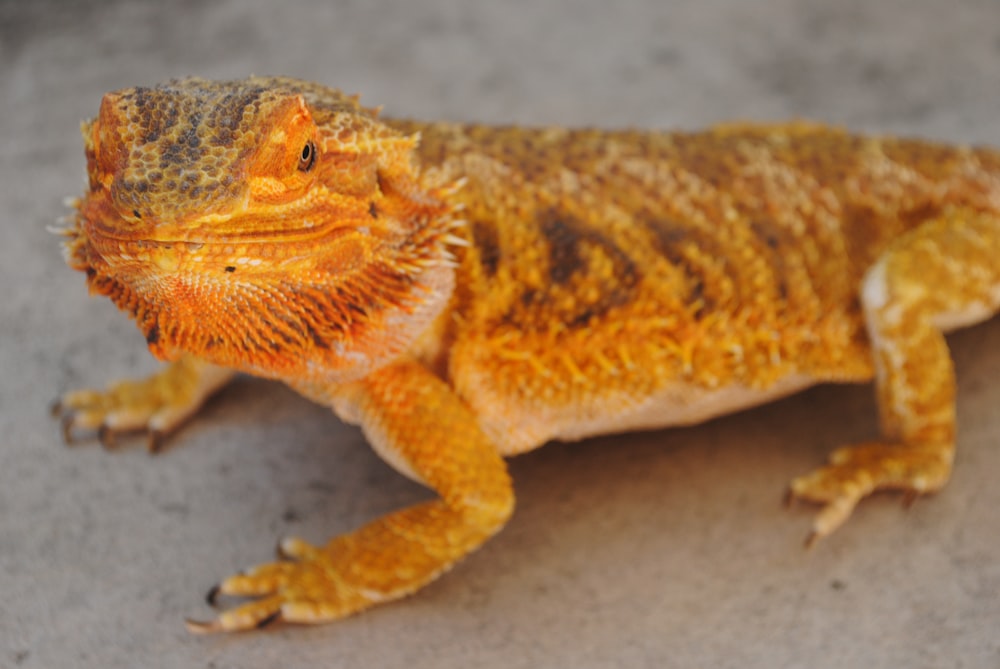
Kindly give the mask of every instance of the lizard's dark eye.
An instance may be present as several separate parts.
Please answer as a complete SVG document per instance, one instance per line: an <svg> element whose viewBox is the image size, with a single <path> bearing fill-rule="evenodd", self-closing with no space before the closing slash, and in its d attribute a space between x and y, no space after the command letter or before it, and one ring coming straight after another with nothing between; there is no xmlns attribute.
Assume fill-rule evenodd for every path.
<svg viewBox="0 0 1000 669"><path fill-rule="evenodd" d="M309 140L302 148L299 158L298 168L300 171L307 172L313 167L316 159L316 147L313 141Z"/></svg>

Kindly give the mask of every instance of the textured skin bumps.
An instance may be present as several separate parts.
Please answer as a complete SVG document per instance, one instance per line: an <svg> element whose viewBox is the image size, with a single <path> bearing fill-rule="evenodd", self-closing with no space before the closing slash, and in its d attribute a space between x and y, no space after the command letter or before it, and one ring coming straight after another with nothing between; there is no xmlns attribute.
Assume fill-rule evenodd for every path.
<svg viewBox="0 0 1000 669"><path fill-rule="evenodd" d="M465 175L471 182L457 195L467 206L474 257L459 268L458 319L451 358L451 377L506 452L518 452L573 430L582 418L616 407L623 413L677 382L709 391L734 386L765 390L783 378L801 374L816 380L864 380L874 374L857 293L865 271L894 238L954 208L993 212L998 208L996 158L992 152L945 148L913 141L855 137L835 129L802 123L782 126L732 125L689 135L447 126L422 127L421 164L439 166L443 180ZM537 421L542 406L562 415Z"/></svg>
<svg viewBox="0 0 1000 669"><path fill-rule="evenodd" d="M446 301L453 257L447 248L451 219L449 206L433 192L417 191L406 155L414 140L397 135L343 94L306 83L261 78L220 87L197 78L106 95L98 119L83 126L91 188L80 204L79 234L67 244L69 264L88 273L92 291L107 295L134 316L156 355L168 359L185 351L230 368L289 379L348 380L401 353Z"/></svg>
<svg viewBox="0 0 1000 669"><path fill-rule="evenodd" d="M107 94L96 119L83 126L90 183L65 238L68 263L87 274L90 291L106 295L136 319L153 353L174 363L156 377L101 392L70 393L61 404L67 430L96 427L105 439L121 426L169 432L171 417L187 417L234 369L282 381L361 427L377 452L402 473L435 489L439 499L386 516L320 547L286 540L283 560L225 580L214 592L258 598L191 626L195 632L244 629L275 620L321 623L409 593L443 572L501 528L513 509L513 494L502 458L557 439L697 422L825 381L875 381L883 434L872 442L837 450L828 465L791 483L791 496L823 504L811 537L832 533L866 494L891 487L913 495L939 490L950 474L954 448L954 374L942 331L989 318L1000 304L1000 156L995 151L855 135L815 124L729 125L694 133L505 128L383 119L336 90L285 78L254 78L229 83L191 79ZM169 392L173 378L193 392Z"/></svg>
<svg viewBox="0 0 1000 669"><path fill-rule="evenodd" d="M220 89L211 82L198 79L177 80L152 88L139 87L104 96L98 118L83 127L89 155L101 154L101 178L111 179L112 198L119 211L161 218L195 212L203 214L224 210L239 202L248 187L246 161L256 153L270 118L283 107L298 103L290 94L301 95L320 122L334 118L341 112L362 113L355 100L305 82L276 88L274 79L258 78Z"/></svg>

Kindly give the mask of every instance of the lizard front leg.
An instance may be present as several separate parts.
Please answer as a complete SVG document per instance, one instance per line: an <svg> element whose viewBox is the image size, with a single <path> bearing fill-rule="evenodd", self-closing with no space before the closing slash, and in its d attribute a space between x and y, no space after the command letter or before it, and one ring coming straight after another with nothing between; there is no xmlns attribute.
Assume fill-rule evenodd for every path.
<svg viewBox="0 0 1000 669"><path fill-rule="evenodd" d="M184 355L144 379L116 381L102 391L89 389L73 391L64 394L53 408L53 414L62 419L65 440L70 443L76 430L96 430L101 441L106 446L113 446L115 435L125 432L146 431L149 437L149 451L156 451L163 437L175 429L198 410L210 396L222 388L235 375L232 370L216 366L189 355Z"/></svg>
<svg viewBox="0 0 1000 669"><path fill-rule="evenodd" d="M858 501L878 489L904 490L908 499L940 490L950 476L955 446L955 375L943 331L984 319L996 311L1000 297L1000 221L994 216L958 210L945 217L928 221L893 243L865 276L861 298L876 369L876 384L882 434L880 441L841 448L833 453L829 465L791 482L790 496L823 504L809 539L810 543L831 533L847 519Z"/></svg>
<svg viewBox="0 0 1000 669"><path fill-rule="evenodd" d="M283 541L281 551L287 560L267 564L224 580L212 593L260 597L221 613L212 623L188 622L192 632L232 631L254 628L277 618L296 623L320 623L339 619L377 603L404 597L435 578L498 531L513 511L514 495L504 461L479 427L472 413L450 387L417 362L395 363L331 394L336 408L347 420L359 422L368 439L387 460L405 473L433 488L441 498L381 517L351 533L333 539L321 548L297 539ZM315 397L322 393L310 388L309 394Z"/></svg>

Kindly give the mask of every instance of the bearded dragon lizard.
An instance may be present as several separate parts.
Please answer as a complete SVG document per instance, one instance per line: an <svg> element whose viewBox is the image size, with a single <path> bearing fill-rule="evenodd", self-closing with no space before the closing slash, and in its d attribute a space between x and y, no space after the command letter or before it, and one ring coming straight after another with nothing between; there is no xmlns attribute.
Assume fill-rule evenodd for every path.
<svg viewBox="0 0 1000 669"><path fill-rule="evenodd" d="M213 592L252 598L207 622L188 622L195 632L248 629L276 619L309 624L330 621L416 591L494 535L513 513L514 495L503 459L555 440L695 423L821 383L875 381L882 436L835 451L828 464L791 482L790 496L822 504L810 536L823 538L844 522L860 499L878 489L899 489L910 497L939 490L950 475L955 444L955 380L943 332L989 318L1000 303L1000 153L897 139L865 137L810 123L726 125L695 133L506 128L390 120L337 90L285 77L224 82L189 79L107 93L96 118L82 125L90 182L63 240L68 264L86 273L90 292L108 296L135 320L154 356L171 362L152 378L66 394L58 405L67 433L96 428L104 442L123 430L147 430L155 444L239 371L278 380L360 426L375 450L397 470L435 490L439 498L388 515L319 547L294 538L280 544L284 559L226 579Z"/></svg>

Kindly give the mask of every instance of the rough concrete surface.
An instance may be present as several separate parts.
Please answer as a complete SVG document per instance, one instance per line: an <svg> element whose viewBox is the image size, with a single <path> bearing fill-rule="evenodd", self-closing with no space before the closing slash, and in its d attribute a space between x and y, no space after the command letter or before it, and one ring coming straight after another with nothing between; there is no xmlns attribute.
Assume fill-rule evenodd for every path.
<svg viewBox="0 0 1000 669"><path fill-rule="evenodd" d="M135 446L110 455L91 443L65 449L46 406L61 391L154 369L136 329L108 301L87 297L82 276L64 268L57 239L44 229L63 213L62 197L81 191L84 166L78 126L107 90L189 74L218 78L280 72L356 91L391 114L495 122L693 128L727 118L779 119L810 117L856 128L1000 145L1000 4L994 0L676 0L465 2L459 0L78 2L0 0L0 612L0 668L131 667L740 667L1000 667L1000 413L1000 321L951 336L959 377L960 442L957 469L948 490L904 512L897 496L881 495L864 503L846 527L808 553L800 547L813 511L779 505L786 481L820 463L834 446L874 435L874 407L869 387L821 387L777 404L691 428L550 446L512 461L520 508L506 531L419 596L332 625L203 638L185 633L182 618L210 615L200 596L217 578L269 557L277 537L293 533L317 541L427 495L379 461L356 430L278 385L245 378L224 392L156 458Z"/></svg>

